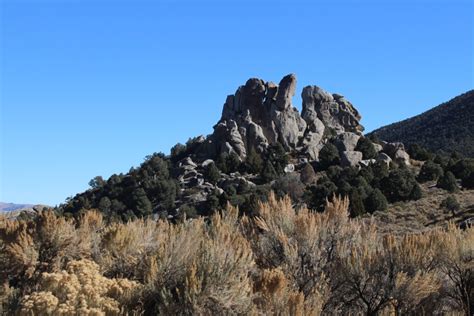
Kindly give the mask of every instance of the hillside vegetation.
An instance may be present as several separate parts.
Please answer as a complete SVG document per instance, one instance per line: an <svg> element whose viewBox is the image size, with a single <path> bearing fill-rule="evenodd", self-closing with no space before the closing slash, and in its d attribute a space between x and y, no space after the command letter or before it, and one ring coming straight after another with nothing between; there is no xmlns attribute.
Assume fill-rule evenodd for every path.
<svg viewBox="0 0 474 316"><path fill-rule="evenodd" d="M444 230L436 229L420 234L381 234L372 223L349 218L349 200L336 198L327 204L323 213L312 212L305 208L295 210L289 198L279 199L270 194L268 202L259 204L253 217L239 216L236 208L229 206L224 212L214 214L208 219L185 220L176 224L161 220L142 219L105 226L101 213L89 210L76 219L60 218L50 211L41 212L34 219L13 221L0 218L0 274L2 287L0 293L1 312L6 314L35 315L140 315L144 314L177 315L213 315L236 314L261 315L331 315L335 313L356 315L459 314L471 315L474 309L474 227L463 230L451 225Z"/></svg>
<svg viewBox="0 0 474 316"><path fill-rule="evenodd" d="M399 122L382 127L370 133L369 135L374 135L383 140L391 142L401 142L408 146L416 143L433 151L443 151L449 153L456 151L470 157L474 157L474 90L471 90L453 99L419 115Z"/></svg>

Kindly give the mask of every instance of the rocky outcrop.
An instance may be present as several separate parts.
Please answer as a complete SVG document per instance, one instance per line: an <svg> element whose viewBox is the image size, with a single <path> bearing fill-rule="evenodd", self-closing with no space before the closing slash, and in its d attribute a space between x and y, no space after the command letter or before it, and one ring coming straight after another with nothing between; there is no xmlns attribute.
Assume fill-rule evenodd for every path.
<svg viewBox="0 0 474 316"><path fill-rule="evenodd" d="M343 166L360 166L363 154L355 150L365 128L360 124L361 116L352 104L341 95L330 93L317 86L308 86L304 87L301 94L302 100L302 110L301 115L291 102L296 90L296 77L292 73L282 78L278 85L272 82L266 82L257 78L251 78L232 95L227 96L222 112L221 118L214 128L214 132L206 138L197 139L197 149L193 151L197 161L216 158L221 154L235 154L243 161L251 150L260 153L265 152L269 145L279 143L283 146L286 151L295 153L297 158L306 161L319 161L319 153L327 142L331 142L338 148ZM373 144L378 156L377 160L388 164L392 161L405 164L410 164L410 158L401 143ZM202 182L200 174L196 175L188 170L183 175L183 181L192 176L192 182ZM373 163L372 159L362 162L363 165Z"/></svg>
<svg viewBox="0 0 474 316"><path fill-rule="evenodd" d="M284 77L278 85L255 78L249 79L244 86L239 87L235 94L227 97L219 123L214 128L214 132L211 136L212 140L216 147L218 152L234 152L243 159L251 148L261 153L269 144L279 142L288 150L295 149L306 128L306 123L301 117L297 109L292 106L291 100L294 95L296 87L296 76L291 74Z"/></svg>
<svg viewBox="0 0 474 316"><path fill-rule="evenodd" d="M362 160L363 156L361 152L357 151L343 151L341 155L341 165L344 167L357 167Z"/></svg>
<svg viewBox="0 0 474 316"><path fill-rule="evenodd" d="M326 131L341 136L341 151L353 151L363 128L359 123L360 116L352 104L339 95L329 93L316 86L309 86L303 89L302 96L303 102L302 106L303 110L301 115L291 102L296 90L296 75L290 74L282 79L278 85L255 78L251 78L232 95L227 96L220 121L214 126L214 133L207 138L198 151L205 159L223 153L229 154L235 153L243 160L252 148L257 152L263 152L271 144L280 143L288 151L296 150L304 154L311 160L317 160L324 141Z"/></svg>
<svg viewBox="0 0 474 316"><path fill-rule="evenodd" d="M345 132L338 135L334 143L339 150L340 151L354 151L360 138L360 135L350 132Z"/></svg>
<svg viewBox="0 0 474 316"><path fill-rule="evenodd" d="M398 163L404 164L406 165L410 165L410 159L409 155L405 150L405 148L403 144L398 142L393 142L395 143L384 143L383 146L383 152L390 156L391 159Z"/></svg>
<svg viewBox="0 0 474 316"><path fill-rule="evenodd" d="M386 153L382 153L382 152L378 154L377 161L379 161L384 162L388 167L392 161L392 160Z"/></svg>
<svg viewBox="0 0 474 316"><path fill-rule="evenodd" d="M353 105L342 96L338 94L331 94L316 86L308 86L303 89L302 95L303 105L302 117L310 124L308 121L318 124L316 118L322 122L325 127L330 129L337 134L345 132L351 132L359 134L364 130L363 126L359 123L361 117Z"/></svg>

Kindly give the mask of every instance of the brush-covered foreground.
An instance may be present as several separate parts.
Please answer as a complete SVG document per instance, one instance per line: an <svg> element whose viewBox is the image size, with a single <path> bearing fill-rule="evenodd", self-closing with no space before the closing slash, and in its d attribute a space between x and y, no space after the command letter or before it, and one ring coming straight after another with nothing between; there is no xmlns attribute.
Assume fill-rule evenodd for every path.
<svg viewBox="0 0 474 316"><path fill-rule="evenodd" d="M173 224L166 221L143 220L106 224L99 212L89 211L76 220L58 216L47 210L31 221L0 219L0 269L2 285L0 298L2 313L26 315L117 315L121 314L206 315L240 314L249 315L295 315L346 314L357 315L457 314L471 315L474 309L474 227L462 231L453 225L443 230L439 228L421 234L393 235L380 233L372 222L348 218L348 199L335 199L327 203L325 213L315 213L305 209L294 210L290 198L279 200L271 194L267 202L260 204L255 217L239 216L238 209L231 207L207 219L200 218Z"/></svg>

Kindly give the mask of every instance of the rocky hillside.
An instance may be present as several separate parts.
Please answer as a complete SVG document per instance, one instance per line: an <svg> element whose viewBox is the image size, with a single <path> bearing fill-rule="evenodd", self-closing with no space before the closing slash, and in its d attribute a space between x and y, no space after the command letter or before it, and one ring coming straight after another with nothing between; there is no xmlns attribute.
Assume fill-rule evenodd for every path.
<svg viewBox="0 0 474 316"><path fill-rule="evenodd" d="M449 153L456 151L470 157L474 157L474 89L459 96L428 111L416 116L397 123L391 124L380 128L372 132L371 135L375 135L384 140L391 142L402 142L406 145L414 144L416 143L435 152L440 150Z"/></svg>
<svg viewBox="0 0 474 316"><path fill-rule="evenodd" d="M278 85L252 77L232 95L227 96L220 119L214 127L214 131L211 135L192 138L184 145L178 144L172 148L169 156L158 153L148 156L139 167L131 169L129 173L114 175L107 180L97 176L90 183L91 189L74 197L59 207L58 212L77 214L86 209L98 209L109 216L125 219L150 215L178 219L184 216L209 215L218 209L224 208L228 202L239 207L242 212L252 213L258 201L265 200L269 192L274 191L278 196L289 195L296 205L306 205L316 210L323 210L326 200L336 194L350 197L352 216L384 210L388 203L420 199L422 193L416 177L419 167L414 166L402 143L373 142L362 134L364 127L359 123L361 116L354 106L341 94L332 94L317 86L307 86L302 89L302 113L293 106L292 99L296 90L296 76L291 74L284 77ZM439 162L438 167L447 170L455 165L457 161L444 164ZM461 176L466 177L470 173L464 172ZM456 173L459 180L462 173Z"/></svg>

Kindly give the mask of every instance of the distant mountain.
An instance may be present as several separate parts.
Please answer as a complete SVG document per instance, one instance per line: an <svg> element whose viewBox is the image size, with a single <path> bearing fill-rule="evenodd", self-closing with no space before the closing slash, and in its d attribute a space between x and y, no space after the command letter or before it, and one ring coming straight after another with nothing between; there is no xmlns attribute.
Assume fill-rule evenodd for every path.
<svg viewBox="0 0 474 316"><path fill-rule="evenodd" d="M0 212L8 212L17 210L22 209L28 209L33 207L35 205L31 204L20 204L8 203L0 202Z"/></svg>
<svg viewBox="0 0 474 316"><path fill-rule="evenodd" d="M425 112L421 114L403 121L382 127L370 133L369 135L376 135L382 140L390 142L401 142L407 145L416 143L432 151L437 151L441 150L449 153L455 150L469 157L474 157L474 90L471 90Z"/></svg>

